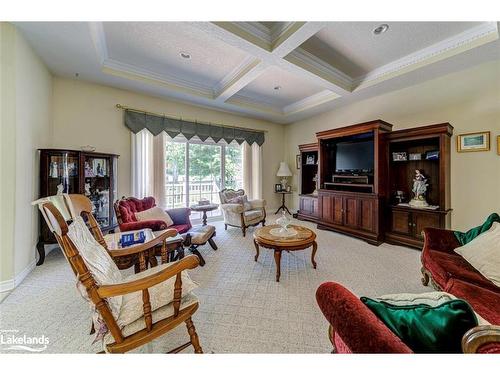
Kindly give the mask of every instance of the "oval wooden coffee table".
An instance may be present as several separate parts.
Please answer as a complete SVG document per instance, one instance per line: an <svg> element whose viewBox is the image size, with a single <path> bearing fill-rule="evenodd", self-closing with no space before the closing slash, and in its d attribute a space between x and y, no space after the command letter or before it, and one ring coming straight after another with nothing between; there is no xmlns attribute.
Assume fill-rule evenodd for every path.
<svg viewBox="0 0 500 375"><path fill-rule="evenodd" d="M279 282L280 276L280 271L281 255L282 251L290 251L303 250L312 246L311 263L316 270L315 254L317 249L316 235L311 229L296 225L289 225L289 227L295 230L298 234L288 237L282 237L271 234L271 231L276 228L280 228L280 225L270 225L257 229L254 233L254 243L256 250L256 254L254 260L257 261L259 256L259 246L274 250L274 257L276 265L276 281Z"/></svg>

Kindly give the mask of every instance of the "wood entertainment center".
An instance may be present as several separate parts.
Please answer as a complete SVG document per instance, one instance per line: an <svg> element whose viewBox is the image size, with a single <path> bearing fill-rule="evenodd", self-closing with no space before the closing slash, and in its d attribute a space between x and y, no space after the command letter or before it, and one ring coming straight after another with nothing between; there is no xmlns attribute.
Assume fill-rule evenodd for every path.
<svg viewBox="0 0 500 375"><path fill-rule="evenodd" d="M316 222L319 228L333 230L357 237L376 245L386 242L421 248L423 241L421 233L424 227L449 228L450 196L450 143L453 127L447 123L394 131L391 124L381 120L367 122L316 133L317 142L298 146L301 155L299 204L298 219ZM416 169L420 170L428 180L427 201L432 208L414 208L403 202L396 202L396 197L412 198L411 188Z"/></svg>

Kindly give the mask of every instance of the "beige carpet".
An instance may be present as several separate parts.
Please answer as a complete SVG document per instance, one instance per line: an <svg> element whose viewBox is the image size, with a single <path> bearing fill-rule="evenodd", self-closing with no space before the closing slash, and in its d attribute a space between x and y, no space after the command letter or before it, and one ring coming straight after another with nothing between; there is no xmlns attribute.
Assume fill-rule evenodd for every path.
<svg viewBox="0 0 500 375"><path fill-rule="evenodd" d="M191 272L191 277L201 285L196 292L200 299L200 308L193 318L205 353L328 353L332 349L327 337L327 323L315 303L315 291L322 282L331 280L342 283L358 295L375 296L389 293L430 291L420 283L420 251L386 244L376 247L359 240L332 232L316 230L318 235L317 270L312 269L309 250L283 254L280 284L275 282L275 266L272 250L261 249L259 261L254 263L253 228L244 239L239 229L231 228L225 231L222 222L216 222L218 251L214 251L208 246L200 247L207 264ZM50 341L46 353L92 353L100 350L100 344L92 345L93 337L88 334L90 327L90 308L76 291L74 277L60 250L54 250L47 257L44 265L36 268L0 305L0 330L14 329L29 336L46 335ZM179 326L176 330L156 340L152 346L152 353L164 352L189 340L185 326ZM299 221L303 225L314 228L314 224ZM183 352L193 352L190 348ZM272 216L267 222L274 221Z"/></svg>

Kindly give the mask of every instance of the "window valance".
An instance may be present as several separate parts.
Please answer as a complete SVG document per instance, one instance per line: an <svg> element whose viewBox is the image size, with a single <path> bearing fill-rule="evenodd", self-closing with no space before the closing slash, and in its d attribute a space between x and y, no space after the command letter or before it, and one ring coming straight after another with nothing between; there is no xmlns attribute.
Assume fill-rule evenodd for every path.
<svg viewBox="0 0 500 375"><path fill-rule="evenodd" d="M234 127L202 123L172 118L128 109L124 109L124 120L125 124L133 133L137 133L146 128L155 136L164 131L172 138L180 134L184 135L188 140L197 135L204 142L208 137L217 143L222 139L229 143L234 140L239 144L246 142L251 146L254 142L260 146L264 143L265 137L263 131L252 130Z"/></svg>

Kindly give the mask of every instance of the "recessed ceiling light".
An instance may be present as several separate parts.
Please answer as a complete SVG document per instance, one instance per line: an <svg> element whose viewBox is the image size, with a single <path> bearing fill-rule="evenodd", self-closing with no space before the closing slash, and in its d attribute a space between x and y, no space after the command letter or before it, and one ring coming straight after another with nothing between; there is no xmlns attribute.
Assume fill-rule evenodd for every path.
<svg viewBox="0 0 500 375"><path fill-rule="evenodd" d="M274 90L278 91L281 90L281 86L278 85L274 87Z"/></svg>
<svg viewBox="0 0 500 375"><path fill-rule="evenodd" d="M180 52L180 56L185 59L190 59L191 57L191 55L189 53L185 52Z"/></svg>
<svg viewBox="0 0 500 375"><path fill-rule="evenodd" d="M389 25L385 24L381 24L373 30L373 34L375 35L379 35L385 32L389 29Z"/></svg>

